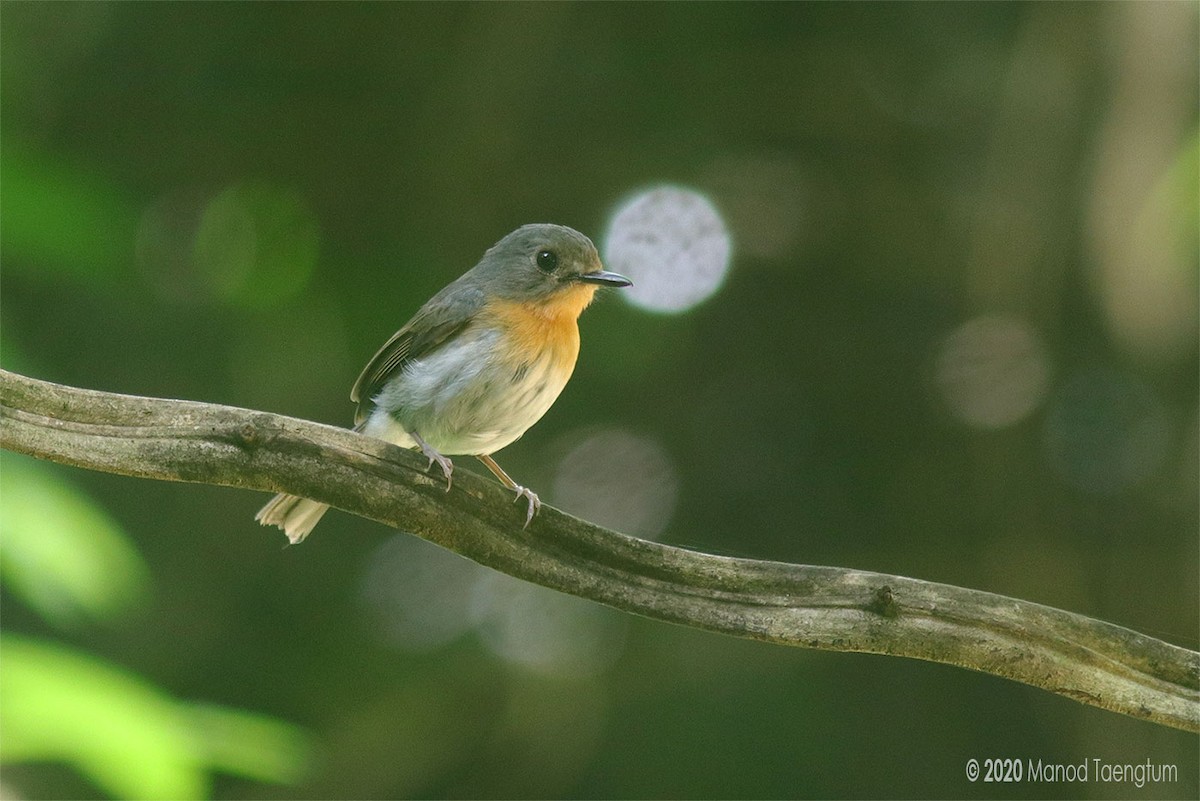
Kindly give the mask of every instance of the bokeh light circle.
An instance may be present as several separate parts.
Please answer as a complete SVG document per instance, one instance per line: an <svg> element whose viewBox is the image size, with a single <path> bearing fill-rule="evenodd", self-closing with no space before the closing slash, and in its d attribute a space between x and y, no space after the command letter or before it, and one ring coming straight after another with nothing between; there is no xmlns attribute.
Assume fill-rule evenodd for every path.
<svg viewBox="0 0 1200 801"><path fill-rule="evenodd" d="M627 621L614 611L589 601L532 584L495 571L484 571L472 588L470 614L481 641L492 653L507 663L544 675L560 675L574 677L597 675L607 670L623 652Z"/></svg>
<svg viewBox="0 0 1200 801"><path fill-rule="evenodd" d="M942 344L937 358L935 381L950 410L966 424L983 429L998 429L1017 423L1033 411L1044 398L1049 384L1050 364L1037 333L1024 320L1000 315L985 315L971 319L949 334Z"/></svg>
<svg viewBox="0 0 1200 801"><path fill-rule="evenodd" d="M266 182L235 183L212 195L182 187L164 195L144 209L138 228L135 255L141 271L158 292L175 300L206 301L214 299L238 306L267 308L277 306L303 291L314 274L319 253L319 228L316 216L301 193L284 186Z"/></svg>
<svg viewBox="0 0 1200 801"><path fill-rule="evenodd" d="M396 534L376 549L362 578L361 597L384 640L403 651L420 652L436 650L458 639L474 626L469 614L473 587L487 571L479 565L453 553L406 534Z"/></svg>
<svg viewBox="0 0 1200 801"><path fill-rule="evenodd" d="M553 487L554 496L562 506L580 517L627 534L653 540L661 535L672 517L677 503L680 481L675 462L657 441L620 429L604 429L593 432L575 446L563 457L556 470Z"/></svg>
<svg viewBox="0 0 1200 801"><path fill-rule="evenodd" d="M390 646L411 653L435 652L473 633L487 650L506 664L543 675L592 676L605 672L623 652L627 623L620 614L587 600L541 587L495 571L408 534L396 534L374 551L360 581L360 599L379 637Z"/></svg>
<svg viewBox="0 0 1200 801"><path fill-rule="evenodd" d="M603 241L604 259L607 268L628 276L635 283L620 295L633 304L651 311L682 312L704 301L719 289L728 272L732 250L731 237L722 215L705 196L691 189L668 185L651 188L635 195L619 206L612 218Z"/></svg>

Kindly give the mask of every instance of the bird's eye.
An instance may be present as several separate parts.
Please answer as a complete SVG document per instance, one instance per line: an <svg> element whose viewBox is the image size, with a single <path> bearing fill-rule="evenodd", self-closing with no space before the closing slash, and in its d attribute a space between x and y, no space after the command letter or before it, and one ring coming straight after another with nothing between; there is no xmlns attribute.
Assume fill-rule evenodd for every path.
<svg viewBox="0 0 1200 801"><path fill-rule="evenodd" d="M548 273L553 271L556 267L558 263L558 259L555 253L549 250L540 250L536 256L536 262L539 269Z"/></svg>

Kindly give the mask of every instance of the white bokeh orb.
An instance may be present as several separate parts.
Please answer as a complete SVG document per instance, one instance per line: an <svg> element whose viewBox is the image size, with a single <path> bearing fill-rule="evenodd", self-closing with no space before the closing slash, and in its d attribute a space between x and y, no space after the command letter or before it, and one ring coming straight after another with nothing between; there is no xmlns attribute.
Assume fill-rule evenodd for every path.
<svg viewBox="0 0 1200 801"><path fill-rule="evenodd" d="M686 311L710 297L722 285L729 268L732 251L731 237L722 215L703 194L683 187L664 185L639 192L620 205L614 213L603 241L604 260L608 269L628 276L634 284L620 295L633 304L651 311L668 312Z"/></svg>

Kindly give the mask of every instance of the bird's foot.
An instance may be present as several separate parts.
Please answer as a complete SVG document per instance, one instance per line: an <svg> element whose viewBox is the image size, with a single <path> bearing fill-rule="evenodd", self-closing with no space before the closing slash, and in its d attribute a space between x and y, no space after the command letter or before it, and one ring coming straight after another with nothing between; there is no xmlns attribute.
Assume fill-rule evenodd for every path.
<svg viewBox="0 0 1200 801"><path fill-rule="evenodd" d="M486 465L496 477L501 481L503 485L516 493L515 503L523 497L528 500L528 507L525 522L522 528L526 529L541 506L541 502L537 494L531 490L515 483L507 473L487 454L478 454L477 458Z"/></svg>
<svg viewBox="0 0 1200 801"><path fill-rule="evenodd" d="M426 469L427 473L431 470L434 464L438 464L442 471L447 483L446 492L450 491L452 483L453 464L450 459L440 453L421 438L413 431L412 436L418 444L423 455L430 459Z"/></svg>
<svg viewBox="0 0 1200 801"><path fill-rule="evenodd" d="M522 497L526 498L528 502L528 508L525 522L522 528L526 529L541 506L541 501L537 494L528 488L516 484L512 489L516 492L516 497L514 503L518 502Z"/></svg>

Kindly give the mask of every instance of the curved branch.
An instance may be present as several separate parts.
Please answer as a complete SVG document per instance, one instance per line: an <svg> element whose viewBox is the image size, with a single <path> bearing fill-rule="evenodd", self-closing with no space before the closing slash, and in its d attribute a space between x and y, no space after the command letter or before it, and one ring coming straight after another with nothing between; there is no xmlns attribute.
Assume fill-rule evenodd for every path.
<svg viewBox="0 0 1200 801"><path fill-rule="evenodd" d="M644 616L743 637L826 650L868 652L940 662L1012 679L1102 708L1194 732L1200 731L1200 654L1096 619L990 593L866 571L722 557L635 539L584 522L545 505L526 531L507 491L495 483L463 471L449 494L441 477L427 476L420 456L350 431L272 414L210 404L129 396L65 387L0 371L0 447L66 464L138 477L195 482L303 495L414 534L510 575Z"/></svg>

